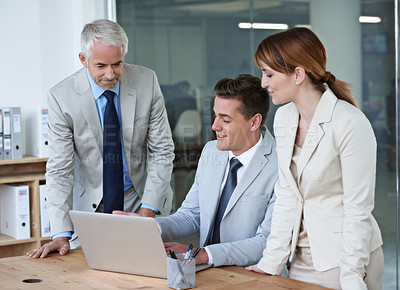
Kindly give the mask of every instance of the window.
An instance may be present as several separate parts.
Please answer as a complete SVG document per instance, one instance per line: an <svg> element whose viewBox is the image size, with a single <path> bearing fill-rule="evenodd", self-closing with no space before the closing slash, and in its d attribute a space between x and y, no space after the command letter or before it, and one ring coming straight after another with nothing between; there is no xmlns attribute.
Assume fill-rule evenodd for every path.
<svg viewBox="0 0 400 290"><path fill-rule="evenodd" d="M175 208L179 207L191 185L202 146L214 137L211 131L213 92L213 87L218 80L225 77L233 77L241 73L248 73L261 77L260 70L254 65L253 56L260 41L277 30L239 28L238 23L271 23L286 24L290 27L307 24L321 38L328 52L328 67L338 78L355 84L354 94L360 106L372 124L378 142L378 151L375 216L380 226L384 241L385 264L384 289L394 289L396 284L396 234L396 206L398 194L396 190L396 131L398 127L395 106L395 37L394 0L322 1L242 0L201 1L189 0L152 1L138 0L117 0L117 20L127 32L131 44L125 62L142 65L155 70L165 98L168 115L177 150L177 157L174 172ZM383 20L379 23L358 23L359 15L378 16ZM271 132L276 106L271 105L267 126ZM349 23L348 29L340 29L343 21Z"/></svg>

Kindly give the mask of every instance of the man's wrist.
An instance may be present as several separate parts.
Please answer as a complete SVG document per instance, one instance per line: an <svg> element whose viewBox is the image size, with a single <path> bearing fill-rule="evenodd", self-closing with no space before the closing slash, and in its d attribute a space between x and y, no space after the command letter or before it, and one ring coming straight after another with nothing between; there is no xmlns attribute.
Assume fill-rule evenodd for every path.
<svg viewBox="0 0 400 290"><path fill-rule="evenodd" d="M198 254L196 258L196 264L208 264L209 262L209 258L206 250L204 249L206 248L201 248L201 249Z"/></svg>
<svg viewBox="0 0 400 290"><path fill-rule="evenodd" d="M52 240L63 240L68 241L71 239L68 237L57 237Z"/></svg>
<svg viewBox="0 0 400 290"><path fill-rule="evenodd" d="M65 237L69 239L67 240L70 240L72 236L72 233L69 231L65 232L63 232L56 234L51 237L52 240L54 240L59 237Z"/></svg>
<svg viewBox="0 0 400 290"><path fill-rule="evenodd" d="M159 213L158 209L148 204L142 203L141 206L141 208L145 208L150 209L156 212L156 214L160 214Z"/></svg>
<svg viewBox="0 0 400 290"><path fill-rule="evenodd" d="M156 211L155 211L151 209L145 208L141 208L139 212L139 215L146 217L150 217L154 218L156 214Z"/></svg>

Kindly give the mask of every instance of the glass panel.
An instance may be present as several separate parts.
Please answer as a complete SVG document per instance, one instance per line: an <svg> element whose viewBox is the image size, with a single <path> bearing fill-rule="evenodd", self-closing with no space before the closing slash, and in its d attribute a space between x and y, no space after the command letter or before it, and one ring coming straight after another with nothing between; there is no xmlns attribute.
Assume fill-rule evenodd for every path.
<svg viewBox="0 0 400 290"><path fill-rule="evenodd" d="M395 65L395 100L394 104L396 108L395 115L396 113L395 123L396 125L395 130L397 133L395 136L395 141L396 145L395 147L396 155L395 153L396 165L396 182L397 188L396 211L396 269L395 273L396 279L396 289L399 289L399 229L399 197L400 199L399 190L399 168L400 170L399 161L399 131L399 122L400 118L399 116L400 112L399 107L400 83L399 74L400 71L399 66L399 49L400 45L399 40L399 18L400 0L394 0L394 27L395 35L394 33L395 45L395 54L396 58ZM393 255L393 252L389 253Z"/></svg>
<svg viewBox="0 0 400 290"><path fill-rule="evenodd" d="M362 24L362 79L363 83L362 106L364 112L369 119L374 129L378 146L375 204L374 215L380 227L384 242L383 247L385 259L385 268L383 282L383 289L396 289L396 232L396 201L397 197L396 180L396 130L395 75L394 8L394 1L362 1L361 15L378 16L382 18L382 22L377 24Z"/></svg>
<svg viewBox="0 0 400 290"><path fill-rule="evenodd" d="M187 0L117 0L117 20L127 32L130 44L126 62L145 66L155 70L165 98L168 115L176 146L176 156L174 174L175 209L179 207L193 181L198 158L204 143L213 138L211 130L211 115L213 96L213 87L218 80L225 77L233 77L241 73L250 73L260 77L261 73L253 62L253 55L260 41L278 30L242 29L238 27L239 22L251 23L256 22L285 23L292 27L296 25L310 25L313 16L337 13L336 21L341 21L342 13L316 5L318 1L248 0L205 1ZM355 0L341 3L359 3L356 15L379 16L382 21L376 24L361 24L360 34L354 44L359 46L361 82L356 88L354 93L358 98L359 105L371 123L375 132L378 146L376 192L376 205L373 213L381 229L384 241L385 267L383 289L396 289L396 238L398 234L396 226L397 213L396 130L398 126L396 116L395 71L394 4L396 0ZM333 44L340 44L341 31L332 35L322 35L328 38L324 43L328 51L329 60L341 57L335 49L329 50ZM277 107L272 105L267 124L272 133L272 120ZM352 63L346 63L346 67L353 70ZM337 2L330 1L334 8ZM313 30L321 27L313 26Z"/></svg>

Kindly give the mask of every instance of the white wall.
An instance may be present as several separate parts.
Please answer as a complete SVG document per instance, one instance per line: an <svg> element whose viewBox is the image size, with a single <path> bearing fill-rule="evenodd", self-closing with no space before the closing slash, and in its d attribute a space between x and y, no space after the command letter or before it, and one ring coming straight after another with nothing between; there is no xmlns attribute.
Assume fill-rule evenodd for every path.
<svg viewBox="0 0 400 290"><path fill-rule="evenodd" d="M2 16L0 20L0 27L3 41L0 47L0 54L2 58L2 68L0 72L1 87L8 90L0 94L0 106L20 106L22 110L23 129L27 127L35 106L46 104L46 92L54 85L81 67L78 57L80 49L80 35L83 25L96 19L107 17L107 0L14 0L10 1L0 0L0 9ZM24 133L24 148L28 138Z"/></svg>

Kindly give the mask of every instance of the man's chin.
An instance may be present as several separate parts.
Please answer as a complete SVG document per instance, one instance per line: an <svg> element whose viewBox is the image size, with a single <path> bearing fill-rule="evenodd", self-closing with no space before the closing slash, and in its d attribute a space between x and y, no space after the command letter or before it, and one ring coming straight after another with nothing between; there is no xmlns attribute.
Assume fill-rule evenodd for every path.
<svg viewBox="0 0 400 290"><path fill-rule="evenodd" d="M117 83L113 84L115 83L111 84L101 84L100 87L106 90L111 90L115 88L116 84Z"/></svg>
<svg viewBox="0 0 400 290"><path fill-rule="evenodd" d="M118 80L109 81L99 80L101 81L97 81L96 84L100 86L102 89L106 90L110 90L114 89L118 82Z"/></svg>
<svg viewBox="0 0 400 290"><path fill-rule="evenodd" d="M229 150L228 147L227 149L223 141L217 141L217 149L221 151L225 151Z"/></svg>

